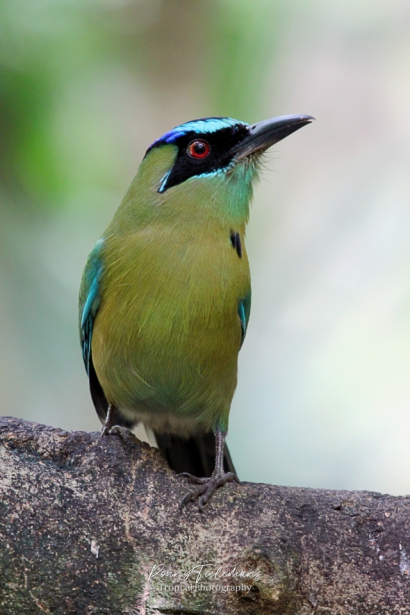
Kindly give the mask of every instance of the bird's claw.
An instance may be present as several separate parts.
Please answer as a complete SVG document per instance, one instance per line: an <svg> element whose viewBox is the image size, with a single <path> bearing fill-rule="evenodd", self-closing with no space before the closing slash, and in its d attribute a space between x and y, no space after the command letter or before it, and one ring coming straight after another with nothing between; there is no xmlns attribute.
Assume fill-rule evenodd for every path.
<svg viewBox="0 0 410 615"><path fill-rule="evenodd" d="M180 505L181 509L191 501L194 502L198 499L198 507L201 512L203 508L209 501L214 492L220 487L224 485L228 482L235 482L239 483L238 477L232 472L226 473L216 473L207 478L199 478L183 472L182 475L188 478L193 483L201 485L197 489L186 495L183 499Z"/></svg>
<svg viewBox="0 0 410 615"><path fill-rule="evenodd" d="M128 429L119 425L109 426L111 425L104 425L101 431L100 438L102 438L105 436L112 435L116 435L120 437L124 440L131 435L133 435L133 433Z"/></svg>
<svg viewBox="0 0 410 615"><path fill-rule="evenodd" d="M183 472L178 474L180 475L178 476L182 476L186 478L191 482L197 484L202 484L206 483L209 479L209 478L202 477L198 477L194 476L187 472Z"/></svg>

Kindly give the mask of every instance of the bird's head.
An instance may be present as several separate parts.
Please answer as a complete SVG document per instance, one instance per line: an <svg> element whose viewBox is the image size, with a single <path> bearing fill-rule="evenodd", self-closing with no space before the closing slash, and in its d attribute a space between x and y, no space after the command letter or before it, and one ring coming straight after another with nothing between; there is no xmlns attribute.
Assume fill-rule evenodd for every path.
<svg viewBox="0 0 410 615"><path fill-rule="evenodd" d="M315 119L307 115L292 115L270 119L250 125L232 118L214 117L193 120L176 127L162 136L149 147L131 189L136 197L144 186L149 189L151 203L154 196L155 204L165 206L166 210L179 210L179 213L188 207L192 215L196 215L195 207L213 211L222 216L236 217L246 223L252 191L252 184L258 174L259 163L262 155L268 148Z"/></svg>

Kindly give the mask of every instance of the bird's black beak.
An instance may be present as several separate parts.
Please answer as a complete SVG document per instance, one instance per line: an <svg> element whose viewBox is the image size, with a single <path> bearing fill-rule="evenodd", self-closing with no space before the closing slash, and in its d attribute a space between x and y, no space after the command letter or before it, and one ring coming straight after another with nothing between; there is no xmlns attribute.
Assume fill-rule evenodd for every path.
<svg viewBox="0 0 410 615"><path fill-rule="evenodd" d="M257 152L261 153L273 145L314 120L313 116L305 115L290 115L273 118L256 123L247 127L248 134L232 149L237 161Z"/></svg>

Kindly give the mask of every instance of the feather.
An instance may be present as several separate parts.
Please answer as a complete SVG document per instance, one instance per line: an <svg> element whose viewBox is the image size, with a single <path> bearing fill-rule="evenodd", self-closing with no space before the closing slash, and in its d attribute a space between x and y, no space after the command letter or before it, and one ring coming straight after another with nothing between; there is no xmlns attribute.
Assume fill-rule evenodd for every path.
<svg viewBox="0 0 410 615"><path fill-rule="evenodd" d="M248 324L250 316L251 304L251 292L249 289L249 292L244 298L239 301L238 306L238 313L241 325L242 336L241 341L241 347L243 343L246 335L246 333Z"/></svg>

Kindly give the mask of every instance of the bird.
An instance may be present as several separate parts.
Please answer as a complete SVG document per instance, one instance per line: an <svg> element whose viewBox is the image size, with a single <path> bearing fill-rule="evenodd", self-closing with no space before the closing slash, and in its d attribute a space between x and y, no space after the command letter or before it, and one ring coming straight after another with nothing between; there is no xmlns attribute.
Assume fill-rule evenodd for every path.
<svg viewBox="0 0 410 615"><path fill-rule="evenodd" d="M250 124L228 117L209 117L188 121L170 130L150 145L127 192L108 227L88 256L81 282L79 301L79 325L82 353L94 406L103 425L101 436L107 436L142 423L154 434L157 445L171 468L195 485L182 500L181 506L196 501L201 511L216 490L229 482L239 481L226 444L230 407L237 383L238 354L246 336L251 310L251 285L249 264L244 241L254 183L259 175L263 154L273 145L314 120L310 115L287 115Z"/></svg>

